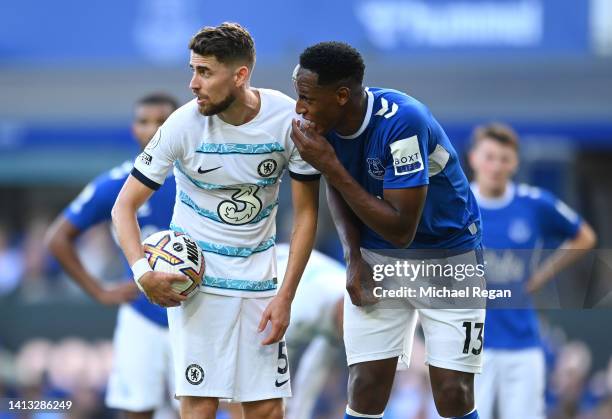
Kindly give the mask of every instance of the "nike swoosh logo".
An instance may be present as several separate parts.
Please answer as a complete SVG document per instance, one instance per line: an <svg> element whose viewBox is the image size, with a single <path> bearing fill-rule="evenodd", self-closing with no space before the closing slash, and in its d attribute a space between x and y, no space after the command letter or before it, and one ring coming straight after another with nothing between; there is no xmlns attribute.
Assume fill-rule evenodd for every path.
<svg viewBox="0 0 612 419"><path fill-rule="evenodd" d="M288 382L290 380L288 379L279 383L277 379L275 382L275 385L277 388L282 386Z"/></svg>
<svg viewBox="0 0 612 419"><path fill-rule="evenodd" d="M199 167L198 170L197 170L199 174L202 174L210 172L218 169L222 167L223 166L221 166L213 168L204 170Z"/></svg>

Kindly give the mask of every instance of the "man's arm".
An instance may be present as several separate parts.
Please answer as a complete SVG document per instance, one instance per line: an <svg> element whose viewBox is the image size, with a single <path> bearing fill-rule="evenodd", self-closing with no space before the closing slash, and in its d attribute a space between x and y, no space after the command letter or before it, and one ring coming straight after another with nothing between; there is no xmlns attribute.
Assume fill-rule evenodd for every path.
<svg viewBox="0 0 612 419"><path fill-rule="evenodd" d="M261 344L265 345L278 342L283 336L289 324L291 302L293 301L297 288L313 247L317 228L319 180L305 181L291 180L293 210L293 226L290 244L290 251L286 271L282 285L277 295L263 313L258 330L263 331L268 321L272 321L272 331Z"/></svg>
<svg viewBox="0 0 612 419"><path fill-rule="evenodd" d="M407 247L414 238L425 202L427 191L427 185L412 188L398 189L384 189L383 199L377 198L366 191L346 170L337 159L324 174L328 182L338 191L354 213L361 221L388 241L400 248Z"/></svg>
<svg viewBox="0 0 612 419"><path fill-rule="evenodd" d="M89 273L83 265L77 253L75 246L75 242L82 232L68 220L64 215L59 215L49 229L46 236L46 241L48 248L71 278L88 294L100 303L108 305L119 304L132 300L137 296L138 290L136 286L132 281L122 284L111 289L106 289L101 286L98 280Z"/></svg>
<svg viewBox="0 0 612 419"><path fill-rule="evenodd" d="M326 193L328 206L340 240L343 248L344 258L347 263L354 258L361 258L360 247L360 228L361 222L350 209L342 197L335 188L326 182Z"/></svg>
<svg viewBox="0 0 612 419"><path fill-rule="evenodd" d="M527 283L526 287L528 292L534 292L540 289L557 274L586 255L586 253L596 245L597 239L596 234L589 224L583 221L575 237L566 241L548 258L544 261Z"/></svg>
<svg viewBox="0 0 612 419"><path fill-rule="evenodd" d="M407 247L412 241L419 223L427 192L427 185L400 189L385 189L383 199L378 198L370 194L347 172L338 159L333 148L325 138L318 134L312 125L299 125L294 119L292 129L292 137L302 157L320 171L329 183L338 191L357 217L365 224L384 238L398 247Z"/></svg>
<svg viewBox="0 0 612 419"><path fill-rule="evenodd" d="M145 258L141 240L141 234L136 215L138 210L152 195L153 191L131 175L130 175L123 186L112 209L112 218L120 245L131 267L138 261ZM186 276L152 271L146 273L140 278L139 282L148 298L156 304L167 307L177 306L187 298L172 290L171 282L186 281Z"/></svg>
<svg viewBox="0 0 612 419"><path fill-rule="evenodd" d="M359 306L372 304L377 301L373 296L372 288L374 287L372 268L363 260L360 248L360 228L361 222L350 209L342 197L333 187L327 184L327 199L330 212L343 247L344 255L347 266L346 288L353 304Z"/></svg>

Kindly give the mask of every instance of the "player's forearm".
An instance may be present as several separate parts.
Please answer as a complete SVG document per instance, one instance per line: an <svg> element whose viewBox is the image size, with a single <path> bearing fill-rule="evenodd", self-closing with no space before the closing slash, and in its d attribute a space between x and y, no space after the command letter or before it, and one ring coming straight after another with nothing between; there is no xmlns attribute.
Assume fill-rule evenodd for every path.
<svg viewBox="0 0 612 419"><path fill-rule="evenodd" d="M328 206L340 240L343 247L344 257L347 262L354 257L361 257L360 248L360 228L361 222L354 214L340 195L328 182L326 190Z"/></svg>
<svg viewBox="0 0 612 419"><path fill-rule="evenodd" d="M303 273L313 247L316 235L318 212L318 199L319 181L301 183L296 181L292 181L292 195L294 211L293 216L293 225L290 243L290 251L286 270L281 289L279 291L279 295L287 297L291 301L293 300L301 277Z"/></svg>
<svg viewBox="0 0 612 419"><path fill-rule="evenodd" d="M388 241L400 247L407 246L412 239L418 220L411 220L404 216L388 202L383 199L379 199L365 190L346 170L341 164L337 164L332 171L325 174L326 179L341 195L352 211L361 221ZM405 237L409 237L409 242Z"/></svg>
<svg viewBox="0 0 612 419"><path fill-rule="evenodd" d="M588 251L594 247L597 241L596 235L592 229L587 223L583 223L580 228L576 237L566 241L548 258L544 261L538 270L540 275L544 281L548 281L557 274L573 264L586 255Z"/></svg>
<svg viewBox="0 0 612 419"><path fill-rule="evenodd" d="M74 245L74 238L68 236L68 235L56 230L53 225L47 238L47 244L50 251L55 257L68 275L91 297L96 298L102 289L96 279L88 273L81 262Z"/></svg>
<svg viewBox="0 0 612 419"><path fill-rule="evenodd" d="M124 200L120 196L117 200L112 211L112 219L120 246L130 266L140 259L144 257L144 254L140 240L141 234L136 214L138 209L133 204Z"/></svg>
<svg viewBox="0 0 612 419"><path fill-rule="evenodd" d="M317 221L317 214L316 212L308 214L301 214L300 219L294 219L294 226L290 243L290 252L286 271L281 289L279 290L279 294L285 296L291 300L293 300L301 277L303 273L313 248L316 235Z"/></svg>

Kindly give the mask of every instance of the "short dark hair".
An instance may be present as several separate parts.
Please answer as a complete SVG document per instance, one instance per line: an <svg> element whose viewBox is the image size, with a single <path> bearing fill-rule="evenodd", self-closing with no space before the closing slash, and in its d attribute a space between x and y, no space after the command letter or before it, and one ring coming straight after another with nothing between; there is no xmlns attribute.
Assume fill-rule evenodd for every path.
<svg viewBox="0 0 612 419"><path fill-rule="evenodd" d="M508 125L502 123L494 122L488 124L477 126L472 133L472 147L474 147L485 138L493 140L504 145L509 146L518 152L519 148L519 142L517 133Z"/></svg>
<svg viewBox="0 0 612 419"><path fill-rule="evenodd" d="M300 66L317 74L319 85L327 85L344 81L352 81L358 84L362 84L365 70L365 65L361 54L353 47L345 43L332 41L333 42L322 42L309 47L304 50L300 56L299 62Z"/></svg>
<svg viewBox="0 0 612 419"><path fill-rule="evenodd" d="M179 102L172 96L166 93L162 92L155 92L150 94L149 94L142 97L136 102L136 106L145 105L167 105L171 107L173 112L175 110L179 107Z"/></svg>
<svg viewBox="0 0 612 419"><path fill-rule="evenodd" d="M228 63L243 62L247 64L249 68L252 68L255 62L255 50L254 41L248 30L237 23L225 22L220 25L215 27L207 26L198 31L192 38L189 43L189 49L195 53L202 56L213 56L221 63Z"/></svg>

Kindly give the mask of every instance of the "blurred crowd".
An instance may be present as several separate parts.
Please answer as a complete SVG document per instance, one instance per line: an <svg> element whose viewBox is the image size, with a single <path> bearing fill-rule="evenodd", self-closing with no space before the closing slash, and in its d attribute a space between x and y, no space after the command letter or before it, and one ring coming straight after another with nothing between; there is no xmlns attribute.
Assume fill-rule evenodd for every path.
<svg viewBox="0 0 612 419"><path fill-rule="evenodd" d="M34 400L49 398L59 398L73 401L73 406L68 413L46 413L32 414L31 418L109 418L118 417L117 413L105 408L103 400L112 361L112 346L109 340L89 342L79 338L69 337L56 342L38 338L34 338L23 344L15 353L0 348L0 397ZM591 353L584 341L567 341L562 330L545 326L544 337L547 356L548 379L547 394L547 417L551 419L606 419L612 417L612 357L606 369L593 370L591 363ZM414 347L411 368L398 372L390 401L385 414L385 419L439 419L432 398L425 363L425 349L421 340L417 340ZM345 385L347 372L342 359L338 359L334 370L317 402L314 419L336 419L342 416L345 405ZM174 417L169 408L157 414L158 419ZM5 412L0 412L0 419L23 417ZM226 417L222 411L218 417Z"/></svg>
<svg viewBox="0 0 612 419"><path fill-rule="evenodd" d="M0 397L36 400L44 398L65 398L73 401L73 407L69 413L41 413L22 416L0 412L0 419L21 417L44 418L114 418L119 414L104 407L105 388L112 362L111 335L99 340L87 341L82 338L66 337L55 340L42 339L34 336L16 348L8 349L0 329ZM606 368L593 368L591 350L586 342L568 339L561 327L547 324L546 313L542 313L542 329L548 372L546 397L548 417L552 419L603 419L612 417L612 356ZM17 232L0 223L0 303L7 300L33 304L52 301L62 304L67 301L96 305L80 289L69 280L46 250L44 236L52 216L40 214L28 218L24 229ZM429 419L438 418L432 398L425 363L425 349L421 339L414 344L411 366L408 370L399 371L385 417L387 419ZM107 224L103 224L85 233L80 240L79 251L89 270L97 277L104 281L120 280L124 274L124 266ZM316 419L334 419L342 417L346 401L347 371L344 358L339 357L325 387L316 404ZM321 236L318 243L320 249L336 257L340 256L337 244L326 236ZM279 236L283 237L291 223L287 217L280 217L279 222ZM168 419L175 416L168 410L157 414L156 419ZM219 418L226 418L225 413L220 411ZM293 357L294 367L298 357ZM19 325L14 319L11 324Z"/></svg>
<svg viewBox="0 0 612 419"><path fill-rule="evenodd" d="M113 418L118 414L104 408L104 394L112 360L110 338L90 342L79 338L69 337L54 341L33 337L13 351L6 349L0 332L0 397L36 400L44 398L65 398L73 401L73 407L69 413L47 413L31 414L32 418ZM595 369L592 364L592 354L587 343L568 339L561 327L547 324L544 312L543 317L543 341L547 357L547 401L548 417L554 419L600 419L612 417L612 357L606 369ZM68 280L45 250L44 233L49 220L42 217L34 217L22 235L14 235L5 227L0 227L0 300L9 298L32 302L65 299L87 302L88 298ZM425 363L425 349L421 340L416 340L410 370L399 371L385 418L390 419L423 419L438 418L432 398ZM86 233L79 248L93 274L106 280L120 277L124 273L107 225ZM345 406L347 372L344 360L340 357L317 403L315 419L329 419L341 417ZM0 411L0 419L22 417Z"/></svg>

